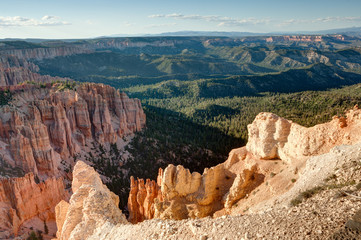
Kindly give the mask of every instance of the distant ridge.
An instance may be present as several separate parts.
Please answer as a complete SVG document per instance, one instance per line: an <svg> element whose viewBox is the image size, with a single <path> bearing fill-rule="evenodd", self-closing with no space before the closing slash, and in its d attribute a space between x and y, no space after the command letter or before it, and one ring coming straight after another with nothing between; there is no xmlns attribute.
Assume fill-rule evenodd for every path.
<svg viewBox="0 0 361 240"><path fill-rule="evenodd" d="M350 28L332 29L329 30L319 31L320 34L342 34L352 36L356 36L360 37L361 35L361 27L352 27Z"/></svg>
<svg viewBox="0 0 361 240"><path fill-rule="evenodd" d="M332 34L342 34L352 36L361 36L361 27L352 27L348 28L330 29L325 30L313 31L278 32L259 33L251 32L239 32L233 31L229 32L223 31L185 31L167 32L156 34L116 34L107 36L103 36L99 38L110 37L138 37L142 36L142 37L165 36L177 36L182 37L188 36L188 37L192 36L196 37L196 36L219 37L237 37L260 36L282 35L301 34L319 34L323 35Z"/></svg>
<svg viewBox="0 0 361 240"><path fill-rule="evenodd" d="M263 36L286 35L319 35L338 34L347 35L353 37L361 37L361 27L351 27L349 28L344 28L332 29L313 31L305 31L271 32L265 33L245 32L229 31L231 32L223 31L184 31L168 32L153 34L149 34L145 33L143 34L118 34L106 35L92 38L76 39L48 39L26 38L23 39L19 38L10 38L0 39L2 41L19 41L21 40L29 42L38 43L44 42L52 40L60 40L64 42L74 42L79 40L90 39L108 38L137 37L236 37L246 37Z"/></svg>
<svg viewBox="0 0 361 240"><path fill-rule="evenodd" d="M178 31L176 32L167 32L156 35L159 36L215 36L234 37L254 36L261 36L266 34L264 33L242 32L237 32L233 31L231 32L211 31Z"/></svg>

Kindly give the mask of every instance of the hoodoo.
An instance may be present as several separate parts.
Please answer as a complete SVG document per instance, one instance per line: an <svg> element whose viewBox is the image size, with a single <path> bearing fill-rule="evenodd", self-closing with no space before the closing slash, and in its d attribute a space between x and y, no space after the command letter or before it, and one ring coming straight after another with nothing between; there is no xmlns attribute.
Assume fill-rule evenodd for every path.
<svg viewBox="0 0 361 240"><path fill-rule="evenodd" d="M145 115L141 107L140 101L136 99L131 99L109 86L97 84L81 84L72 89L63 89L68 83L49 84L45 87L24 85L13 91L11 105L0 107L0 147L4 159L9 165L20 168L26 172L32 172L40 177L62 175L60 168L61 159L72 165L74 155L85 150L87 143L94 141L101 143L115 143L117 139L141 129L145 126Z"/></svg>
<svg viewBox="0 0 361 240"><path fill-rule="evenodd" d="M148 198L147 192L140 190L139 184L132 184L129 199L129 209L132 222L138 222L149 218L135 218L139 215L151 216L154 211L154 217L164 219L175 219L198 218L212 215L217 216L233 213L239 213L246 209L255 209L259 208L271 199L275 199L292 188L296 179L300 177L309 158L330 152L333 147L345 144L352 145L361 141L361 110L356 107L346 113L346 118L334 116L333 121L308 128L304 127L271 113L259 113L252 124L248 125L248 142L246 146L241 148L232 150L227 161L214 167L204 170L203 174L191 172L183 167L170 165L159 173L158 178L163 180L157 185L152 187L162 193L162 197L153 197L154 193L151 190L149 198L154 199L154 204L147 208L148 213L142 213L146 210L142 205L134 201L134 194L138 192L142 199ZM145 180L138 180L141 186Z"/></svg>
<svg viewBox="0 0 361 240"><path fill-rule="evenodd" d="M2 166L8 170L1 172L6 178L0 179L0 226L1 238L17 235L22 224L30 219L37 218L48 223L55 220L55 205L62 200L67 200L69 194L62 177L68 180L72 177L69 171L79 154L90 151L89 146L94 142L104 145L116 143L123 137L140 130L145 126L146 119L139 100L133 99L109 86L98 84L77 84L70 82L59 82L44 84L28 84L4 87L11 96L8 103L0 107L0 157Z"/></svg>

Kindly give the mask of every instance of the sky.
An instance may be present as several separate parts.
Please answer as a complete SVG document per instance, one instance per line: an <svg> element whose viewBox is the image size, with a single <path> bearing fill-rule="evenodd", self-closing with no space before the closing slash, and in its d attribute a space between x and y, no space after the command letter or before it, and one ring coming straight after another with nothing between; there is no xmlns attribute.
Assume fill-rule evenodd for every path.
<svg viewBox="0 0 361 240"><path fill-rule="evenodd" d="M361 0L304 0L300 1L288 0L126 0L86 0L0 0L0 39L7 38L35 38L58 39L90 38L120 34L130 35L182 31L223 31L252 32L261 33L291 31L312 31L350 27L361 27Z"/></svg>

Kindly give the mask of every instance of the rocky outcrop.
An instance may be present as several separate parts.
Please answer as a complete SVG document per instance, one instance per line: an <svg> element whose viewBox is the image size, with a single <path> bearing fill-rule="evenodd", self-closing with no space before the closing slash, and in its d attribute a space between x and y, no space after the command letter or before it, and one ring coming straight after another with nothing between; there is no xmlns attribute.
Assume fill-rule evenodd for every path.
<svg viewBox="0 0 361 240"><path fill-rule="evenodd" d="M302 36L296 35L292 36L278 36L268 37L264 40L267 42L284 42L282 41L289 42L321 42L323 41L322 36L310 35L304 35Z"/></svg>
<svg viewBox="0 0 361 240"><path fill-rule="evenodd" d="M226 209L230 209L236 201L243 198L263 182L263 176L259 174L257 174L257 165L255 165L250 169L245 169L242 173L238 174L234 180L232 185L228 192L223 196L224 206Z"/></svg>
<svg viewBox="0 0 361 240"><path fill-rule="evenodd" d="M9 237L15 235L17 235L20 225L26 221L34 217L38 217L44 221L53 220L55 219L55 214L54 209L57 203L63 199L67 199L68 195L63 182L63 178L49 178L43 182L37 183L33 173L27 173L24 177L16 178L9 178L0 179L0 230L2 232L2 237Z"/></svg>
<svg viewBox="0 0 361 240"><path fill-rule="evenodd" d="M61 83L57 84L49 84L45 86L30 86L26 85L20 89L16 88L12 93L13 99L9 105L0 107L0 153L2 157L9 165L20 168L26 172L32 172L40 178L62 174L64 166L60 166L61 159L69 165L73 164L72 158L78 153L85 150L85 144L94 141L104 144L116 142L118 138L142 129L145 124L145 115L138 99L130 99L124 94L111 87L99 84L83 84L76 86L76 90L65 89L68 83Z"/></svg>
<svg viewBox="0 0 361 240"><path fill-rule="evenodd" d="M163 200L160 188L161 182L158 177L158 182L152 181L147 179L145 184L143 179L134 180L131 176L130 191L128 201L129 218L127 219L132 223L142 222L147 219L152 219L154 216L154 203L156 198L159 202ZM158 174L162 174L162 169L160 169Z"/></svg>
<svg viewBox="0 0 361 240"><path fill-rule="evenodd" d="M66 80L58 77L52 77L48 75L41 75L37 73L39 71L39 67L36 65L27 61L28 60L22 59L14 56L0 55L0 86L7 86L16 85L23 82L28 81L34 82L45 83L60 80Z"/></svg>
<svg viewBox="0 0 361 240"><path fill-rule="evenodd" d="M302 162L308 157L318 155L329 152L331 148L338 145L345 144L349 145L358 141L361 137L361 116L360 111L357 107L347 112L346 117L334 117L332 121L324 124L320 124L313 127L307 128L282 118L272 113L262 113L258 114L253 123L248 126L249 137L248 142L246 147L248 151L262 159L281 159L285 161Z"/></svg>
<svg viewBox="0 0 361 240"><path fill-rule="evenodd" d="M15 85L28 81L33 82L46 83L54 81L63 80L65 79L57 77L52 77L48 75L41 75L35 72L35 73L28 69L24 68L8 68L6 69L0 69L0 86L4 86Z"/></svg>
<svg viewBox="0 0 361 240"><path fill-rule="evenodd" d="M39 71L39 67L33 63L30 62L24 59L19 58L15 56L8 55L4 55L0 54L0 69L5 70L3 69L14 68L24 68L28 69L33 72L37 72Z"/></svg>
<svg viewBox="0 0 361 240"><path fill-rule="evenodd" d="M164 219L176 219L197 218L209 216L222 209L231 205L238 200L244 197L264 181L264 176L259 173L256 163L249 169L245 169L237 175L227 169L221 164L204 171L202 175L196 172L191 174L189 170L182 167L170 165L164 170L163 179L161 186L162 196L162 200L159 199L155 200L155 212L154 217Z"/></svg>
<svg viewBox="0 0 361 240"><path fill-rule="evenodd" d="M301 176L307 176L300 179L312 179L306 172L315 172L311 169L316 169L313 160L307 161L311 157L327 153L336 146L345 144L351 145L361 141L361 111L356 107L346 113L346 117L334 117L332 121L309 128L304 127L271 113L260 113L248 127L249 140L246 146L238 149L232 150L227 161L209 169L205 169L202 175L196 172L192 173L181 166L169 165L159 177L162 181L159 185L162 196L154 199L154 218L171 219L197 218L212 215L216 216L235 213L243 213L263 203L275 200L284 193L301 184L296 181ZM143 211L142 206L131 203L130 214L134 216ZM325 175L330 172L329 167L327 171L317 171ZM147 197L143 190L141 200ZM135 190L137 186L133 184L130 191ZM327 164L325 160L321 160L323 165ZM131 222L137 222L135 217ZM142 179L137 182L143 183ZM134 197L128 200L133 201ZM326 160L331 158L321 158Z"/></svg>
<svg viewBox="0 0 361 240"><path fill-rule="evenodd" d="M52 58L62 56L67 56L77 54L85 53L89 53L92 51L81 46L77 47L65 46L63 47L45 47L33 48L13 49L9 49L9 48L2 50L0 50L0 54L14 56L20 59L34 59L39 60L48 58Z"/></svg>
<svg viewBox="0 0 361 240"><path fill-rule="evenodd" d="M57 239L62 240L67 240L86 239L93 234L94 230L106 223L115 224L123 223L124 224L128 223L125 217L118 208L119 198L104 185L101 180L98 173L96 173L94 169L81 161L78 161L74 168L72 186L73 194L70 199L69 203L63 201L58 204L56 208L57 228L58 226Z"/></svg>

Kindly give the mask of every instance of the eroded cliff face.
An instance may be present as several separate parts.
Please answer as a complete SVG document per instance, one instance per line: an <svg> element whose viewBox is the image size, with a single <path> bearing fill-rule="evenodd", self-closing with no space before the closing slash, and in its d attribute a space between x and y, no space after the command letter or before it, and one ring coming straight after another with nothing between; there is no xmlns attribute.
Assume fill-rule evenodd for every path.
<svg viewBox="0 0 361 240"><path fill-rule="evenodd" d="M13 49L9 49L0 50L0 54L14 56L20 59L34 59L39 60L48 58L52 58L60 56L67 56L77 54L85 53L89 53L92 51L82 46L77 46L79 47L43 47L35 48Z"/></svg>
<svg viewBox="0 0 361 240"><path fill-rule="evenodd" d="M111 192L102 182L98 173L96 173L94 169L81 161L78 161L75 166L73 172L73 179L72 186L73 194L70 199L69 203L65 201L61 201L56 207L56 215L58 231L57 234L57 239L62 240L77 240L86 239L93 234L94 231L106 223L115 225L118 224L126 224L128 223L118 206L119 202L118 196Z"/></svg>
<svg viewBox="0 0 361 240"><path fill-rule="evenodd" d="M32 81L36 82L45 83L58 80L66 80L58 77L52 77L48 75L42 75L38 74L39 68L38 66L22 58L17 57L12 55L3 55L2 56L0 52L0 86L7 86L16 85L23 82L28 81Z"/></svg>
<svg viewBox="0 0 361 240"><path fill-rule="evenodd" d="M79 154L90 151L90 146L95 142L104 145L118 142L122 137L140 130L145 126L145 115L138 99L130 99L124 94L109 86L98 84L75 84L71 82L64 83L28 84L7 86L2 88L10 91L12 98L8 104L0 107L0 177L7 177L0 180L0 238L16 235L30 221L37 219L48 222L55 220L54 206L60 201L68 199L68 192L65 188L63 178L54 179L63 175L68 180L72 178L70 170ZM22 177L14 178L14 176L23 176L24 173L29 173ZM20 234L30 231L25 229ZM73 192L77 190L74 184ZM37 181L43 181L37 185ZM115 194L111 194L113 199Z"/></svg>
<svg viewBox="0 0 361 240"><path fill-rule="evenodd" d="M76 86L76 90L67 89L59 90L64 84L51 84L44 87L26 85L22 88L18 87L13 91L13 99L9 105L0 108L0 153L5 162L13 167L19 167L25 172L32 172L42 178L49 176L56 176L64 174L64 167L60 164L62 160L71 165L76 154L84 150L87 143L94 141L104 144L115 143L117 139L141 129L145 124L145 115L138 99L130 99L124 94L109 86L97 84L83 84Z"/></svg>
<svg viewBox="0 0 361 240"><path fill-rule="evenodd" d="M9 238L17 234L21 225L26 221L32 218L37 217L44 221L55 220L55 206L60 201L68 198L68 193L65 189L62 177L57 179L53 177L39 183L36 183L33 173L27 173L24 177L16 178L6 178L0 179L0 239Z"/></svg>
<svg viewBox="0 0 361 240"><path fill-rule="evenodd" d="M0 86L5 86L16 85L23 82L28 81L38 82L43 83L48 83L54 81L62 81L69 80L63 78L44 75L39 74L39 67L35 64L30 61L35 60L40 60L58 57L62 56L66 56L78 54L90 53L94 51L89 49L84 45L79 45L77 46L62 46L58 47L54 46L49 46L26 48L18 48L9 46L6 48L0 50Z"/></svg>
<svg viewBox="0 0 361 240"><path fill-rule="evenodd" d="M260 113L248 127L249 140L246 146L241 148L232 150L226 162L205 170L202 175L196 172L192 173L181 166L169 165L164 171L160 171L158 178L162 180L153 189L159 188L163 196L153 198L154 204L145 208L140 204L134 204L134 200L137 193L141 192L141 200L149 197L139 184L132 184L129 198L131 222L136 222L149 218L135 218L141 213L145 216L151 216L154 210L154 218L169 219L179 219L203 217L212 215L217 216L228 214L246 213L250 208L255 209L263 203L274 199L277 203L277 197L293 188L300 175L307 174L303 171L309 158L327 153L336 146L345 144L351 145L361 141L361 111L356 107L346 113L346 117L334 117L332 121L309 128L304 127L271 113ZM137 183L145 183L142 179Z"/></svg>

